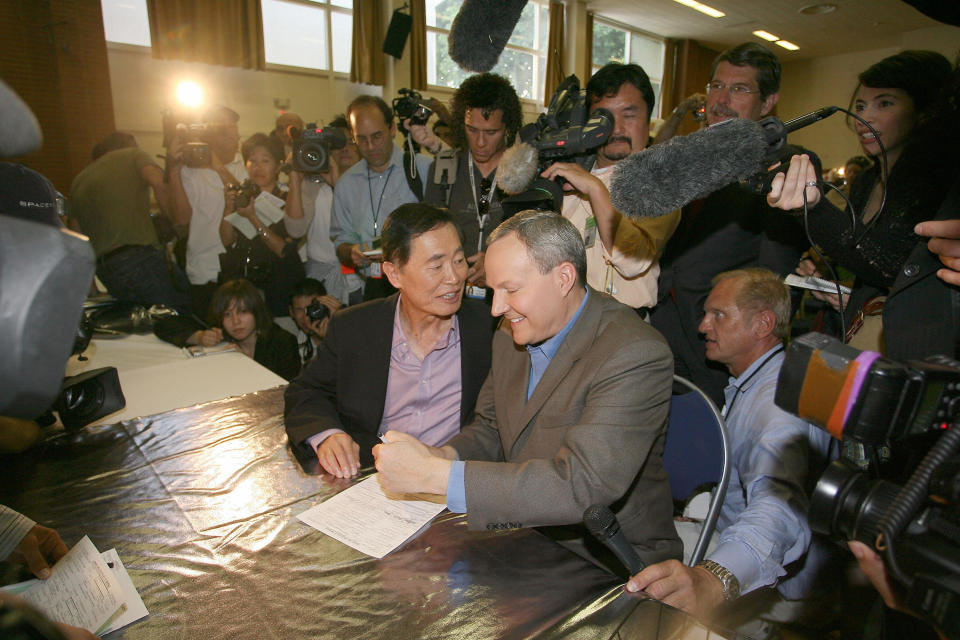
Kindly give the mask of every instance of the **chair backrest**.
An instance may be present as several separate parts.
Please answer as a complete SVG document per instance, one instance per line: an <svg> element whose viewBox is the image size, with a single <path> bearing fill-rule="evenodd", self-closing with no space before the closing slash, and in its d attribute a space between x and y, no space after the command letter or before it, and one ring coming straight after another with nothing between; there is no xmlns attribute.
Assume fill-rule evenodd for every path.
<svg viewBox="0 0 960 640"><path fill-rule="evenodd" d="M686 500L696 488L709 483L716 483L707 517L704 522L704 527L690 561L691 566L702 560L716 524L729 481L730 460L728 439L725 424L719 410L706 394L690 381L675 375L673 380L691 389L689 393L672 395L666 440L663 455L663 463L668 475L673 497L678 500Z"/></svg>

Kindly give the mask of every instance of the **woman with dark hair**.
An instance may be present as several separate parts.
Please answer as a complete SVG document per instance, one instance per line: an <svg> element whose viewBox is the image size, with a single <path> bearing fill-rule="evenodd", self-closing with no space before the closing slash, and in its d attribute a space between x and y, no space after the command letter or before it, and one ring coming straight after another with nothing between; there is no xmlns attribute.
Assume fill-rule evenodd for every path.
<svg viewBox="0 0 960 640"><path fill-rule="evenodd" d="M301 365L296 338L275 324L258 289L246 279L235 279L220 285L213 295L208 313L208 325L204 326L196 317L176 316L162 319L154 324L154 333L160 338L177 346L197 345L211 347L225 341L234 343L239 351L288 381L298 375Z"/></svg>
<svg viewBox="0 0 960 640"><path fill-rule="evenodd" d="M281 140L257 132L243 143L241 150L253 193L227 188L225 198L224 217L220 225L220 237L227 252L220 255L220 283L237 278L245 278L264 291L268 308L274 316L286 315L290 288L305 277L305 271L297 251L297 243L287 233L281 218L271 225L256 208L272 206L281 209L287 193L279 182L280 168L285 157ZM235 226L228 217L235 211L241 218L239 226ZM258 193L267 193L265 204L256 202Z"/></svg>
<svg viewBox="0 0 960 640"><path fill-rule="evenodd" d="M843 298L845 336L857 347L878 350L897 360L915 359L938 353L956 355L959 319L957 291L935 278L939 263L913 229L922 221L957 217L956 190L958 171L955 159L958 137L956 89L950 87L951 65L942 55L931 51L905 51L880 61L862 73L852 101L853 111L872 126L873 131L858 120L852 124L864 152L875 159L874 165L861 173L850 187L851 211L841 211L821 197L816 173L807 156L794 156L787 174L776 177L768 201L771 206L787 210L802 209L806 198L810 238L830 258L856 276L851 296ZM818 266L804 260L797 271L803 275L823 275ZM841 302L835 294L814 294L839 310Z"/></svg>

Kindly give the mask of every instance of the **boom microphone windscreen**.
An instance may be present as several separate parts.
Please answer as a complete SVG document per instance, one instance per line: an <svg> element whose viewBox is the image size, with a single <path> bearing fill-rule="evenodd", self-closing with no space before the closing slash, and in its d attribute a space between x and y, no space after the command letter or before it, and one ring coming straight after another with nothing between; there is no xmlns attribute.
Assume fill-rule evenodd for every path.
<svg viewBox="0 0 960 640"><path fill-rule="evenodd" d="M630 156L617 163L612 176L610 190L612 204L616 209L633 218L652 217L666 214L739 180L747 178L764 169L764 161L770 142L758 122L744 119L732 119L686 136L678 137Z"/></svg>
<svg viewBox="0 0 960 640"><path fill-rule="evenodd" d="M453 22L449 38L449 56L464 70L474 72L488 72L495 66L515 27L528 0L465 0Z"/></svg>
<svg viewBox="0 0 960 640"><path fill-rule="evenodd" d="M22 156L37 150L42 144L43 138L39 123L30 109L10 87L0 80L0 141L0 158L12 158Z"/></svg>
<svg viewBox="0 0 960 640"><path fill-rule="evenodd" d="M505 150L498 165L497 176L498 186L506 193L510 195L520 194L526 190L537 176L538 162L538 149L527 143L519 142Z"/></svg>

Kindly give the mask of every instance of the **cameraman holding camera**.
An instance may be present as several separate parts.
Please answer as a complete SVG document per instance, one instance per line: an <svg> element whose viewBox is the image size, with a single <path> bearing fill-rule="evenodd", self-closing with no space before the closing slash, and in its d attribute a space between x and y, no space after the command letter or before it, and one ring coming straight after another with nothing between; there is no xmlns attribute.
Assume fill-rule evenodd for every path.
<svg viewBox="0 0 960 640"><path fill-rule="evenodd" d="M306 278L294 285L290 293L289 314L296 327L294 334L297 338L301 361L304 366L316 357L330 321L330 317L342 306L339 300L329 295L321 282L312 278Z"/></svg>
<svg viewBox="0 0 960 640"><path fill-rule="evenodd" d="M483 262L487 234L499 225L503 218L502 195L496 185L496 172L504 150L513 143L516 135L523 123L521 106L517 94L506 78L489 72L467 78L453 95L450 120L456 151L451 153L441 153L431 165L427 177L425 202L449 208L463 234L465 250L470 268L467 275L468 296L483 299L485 282ZM414 138L425 137L427 126L410 124ZM440 142L429 137L435 149Z"/></svg>
<svg viewBox="0 0 960 640"><path fill-rule="evenodd" d="M174 221L179 225L189 227L186 255L186 273L190 283L194 310L204 313L217 286L220 269L220 254L225 251L219 232L225 204L224 188L228 185L237 184L248 177L242 158L238 155L239 137L238 124L239 114L223 105L211 109L204 114L206 142L209 146L209 164L196 166L185 165L184 150L186 143L182 136L172 138L167 149L167 169L174 205Z"/></svg>

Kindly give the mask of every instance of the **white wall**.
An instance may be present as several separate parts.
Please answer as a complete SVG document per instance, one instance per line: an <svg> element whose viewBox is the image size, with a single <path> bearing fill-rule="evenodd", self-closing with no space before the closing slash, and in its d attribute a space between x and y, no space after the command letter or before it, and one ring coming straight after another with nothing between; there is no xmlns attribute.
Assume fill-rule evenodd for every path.
<svg viewBox="0 0 960 640"><path fill-rule="evenodd" d="M857 75L881 59L905 49L929 49L943 53L952 63L960 50L960 28L945 25L901 34L901 46L798 61L784 65L783 70L778 115L785 120L825 106L835 105L847 108L857 82ZM863 153L853 133L847 126L843 113L837 113L828 119L792 134L790 140L814 151L819 155L825 168L842 166L849 157Z"/></svg>

